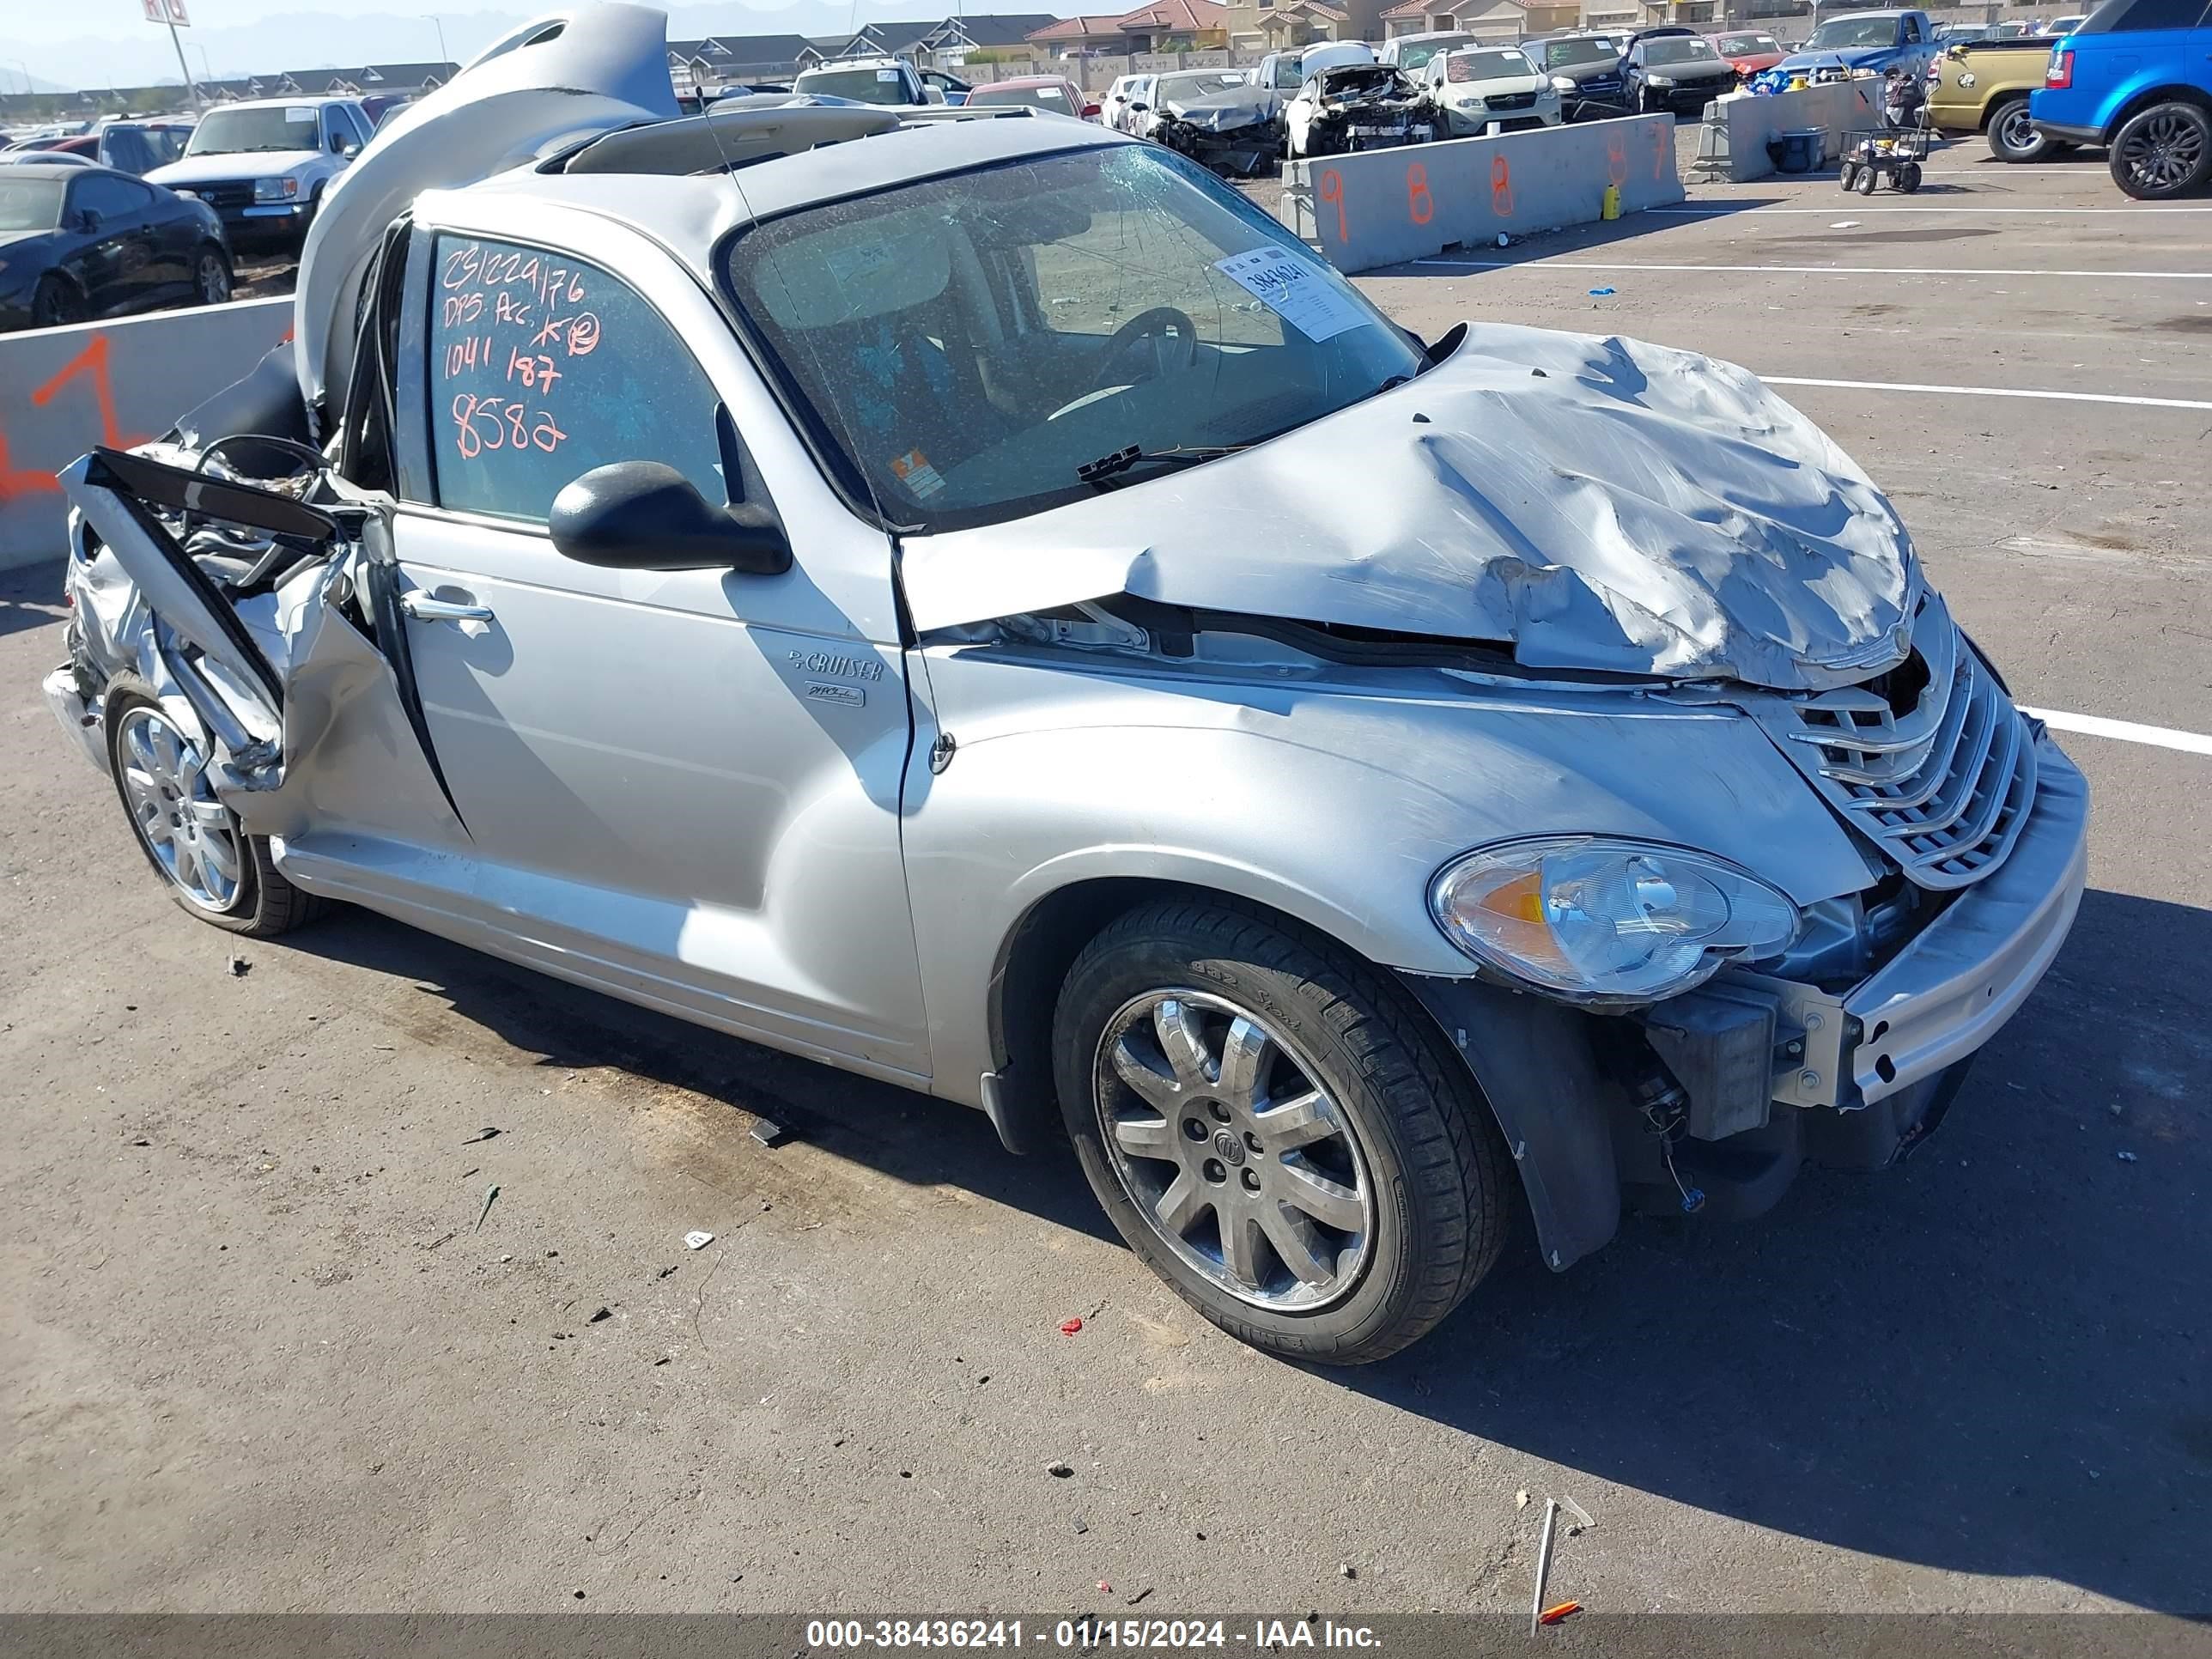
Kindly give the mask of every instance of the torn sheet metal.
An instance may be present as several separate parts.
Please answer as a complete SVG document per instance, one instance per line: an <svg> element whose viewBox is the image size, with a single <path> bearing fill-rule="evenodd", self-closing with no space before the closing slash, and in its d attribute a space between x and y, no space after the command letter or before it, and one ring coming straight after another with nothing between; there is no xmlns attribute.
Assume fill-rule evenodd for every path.
<svg viewBox="0 0 2212 1659"><path fill-rule="evenodd" d="M295 367L309 407L327 393L327 407L342 406L349 374L353 322L361 282L387 227L425 190L473 184L577 139L644 121L673 118L678 112L667 65L665 13L641 6L610 3L581 6L542 16L502 37L437 90L395 114L328 189L302 249L296 283Z"/></svg>
<svg viewBox="0 0 2212 1659"><path fill-rule="evenodd" d="M1861 680L1903 657L1921 579L1906 532L1887 499L1841 449L1744 368L1648 343L1476 323L1454 354L1413 381L1237 456L1005 524L905 541L902 570L915 623L925 631L1125 593L1170 605L1510 645L1525 665L1736 680L1784 690L1822 690Z"/></svg>

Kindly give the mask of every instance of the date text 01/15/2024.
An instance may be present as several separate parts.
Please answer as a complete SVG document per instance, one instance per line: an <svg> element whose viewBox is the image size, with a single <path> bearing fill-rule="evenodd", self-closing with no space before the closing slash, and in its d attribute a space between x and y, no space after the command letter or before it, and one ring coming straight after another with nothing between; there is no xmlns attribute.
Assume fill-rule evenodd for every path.
<svg viewBox="0 0 2212 1659"><path fill-rule="evenodd" d="M1252 1620L1247 1629L1224 1620L1089 1617L1027 1623L1021 1620L945 1618L810 1620L805 1628L806 1644L816 1649L992 1648L1049 1647L1057 1649L1165 1651L1242 1647L1279 1650L1296 1647L1376 1650L1381 1642L1370 1626L1309 1618Z"/></svg>

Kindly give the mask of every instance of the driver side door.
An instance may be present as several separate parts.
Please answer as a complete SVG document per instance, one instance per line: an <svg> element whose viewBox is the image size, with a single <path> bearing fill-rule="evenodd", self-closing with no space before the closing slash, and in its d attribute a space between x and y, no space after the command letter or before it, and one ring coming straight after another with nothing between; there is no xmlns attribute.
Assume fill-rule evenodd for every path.
<svg viewBox="0 0 2212 1659"><path fill-rule="evenodd" d="M428 430L403 447L394 533L411 672L431 748L473 848L474 866L458 876L426 863L405 896L474 943L564 976L781 1047L913 1083L927 1076L926 1030L901 857L898 808L910 729L885 538L857 589L818 584L809 574L815 507L795 472L779 502L741 429L773 409L710 302L665 256L645 244L589 258L548 244L417 229L409 276L401 401L428 410ZM564 556L548 531L554 495L592 468L640 459L666 463L713 505L754 503L781 514L797 556L783 573L604 568ZM865 553L860 526L848 515L837 534ZM788 430L775 430L776 454L794 450Z"/></svg>

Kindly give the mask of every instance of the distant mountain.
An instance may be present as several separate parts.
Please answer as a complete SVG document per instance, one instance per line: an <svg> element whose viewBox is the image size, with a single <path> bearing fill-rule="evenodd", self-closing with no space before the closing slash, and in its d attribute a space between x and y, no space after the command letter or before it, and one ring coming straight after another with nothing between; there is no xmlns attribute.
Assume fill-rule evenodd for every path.
<svg viewBox="0 0 2212 1659"><path fill-rule="evenodd" d="M273 16L247 27L194 27L181 32L192 74L220 78L322 65L450 59L465 62L484 45L543 10L535 9L444 15L441 27L423 15L301 12ZM167 31L137 21L135 17L106 34L12 40L9 51L33 64L33 91L153 84L179 76ZM830 0L800 0L782 8L748 6L732 3L669 5L671 39L696 39L714 34L798 33L811 37L845 33L868 21L996 10L1064 13L1054 4L1029 0L1000 5L946 6L943 15L906 0L890 4L838 4ZM23 76L11 63L0 62L0 90L19 89Z"/></svg>

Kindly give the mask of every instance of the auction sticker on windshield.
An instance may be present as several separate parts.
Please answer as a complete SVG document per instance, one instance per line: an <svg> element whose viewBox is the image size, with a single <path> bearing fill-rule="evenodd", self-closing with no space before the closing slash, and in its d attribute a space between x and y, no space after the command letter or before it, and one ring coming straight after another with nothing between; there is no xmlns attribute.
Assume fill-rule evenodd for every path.
<svg viewBox="0 0 2212 1659"><path fill-rule="evenodd" d="M1215 262L1215 267L1313 340L1320 343L1371 319L1317 267L1279 247L1262 247Z"/></svg>

